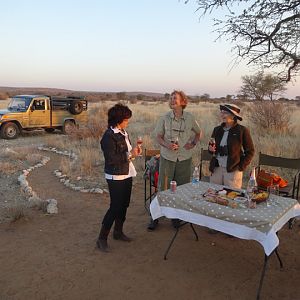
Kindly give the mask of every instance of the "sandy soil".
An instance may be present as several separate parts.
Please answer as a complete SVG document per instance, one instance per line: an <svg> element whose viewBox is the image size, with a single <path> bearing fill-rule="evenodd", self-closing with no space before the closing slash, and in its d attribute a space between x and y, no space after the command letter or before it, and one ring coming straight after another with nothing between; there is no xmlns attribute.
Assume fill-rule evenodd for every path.
<svg viewBox="0 0 300 300"><path fill-rule="evenodd" d="M0 223L0 300L21 299L176 299L255 299L264 257L263 250L257 242L230 238L221 234L209 234L206 228L195 226L200 239L197 243L189 226L182 228L169 254L167 262L163 260L163 254L174 232L168 220L162 220L156 232L146 232L148 217L143 204L143 185L135 184L126 224L126 233L135 239L132 243L126 243L109 239L111 253L101 253L94 246L98 234L100 221L108 206L109 200L106 194L100 195L84 194L65 188L53 174L53 170L58 167L60 156L49 153L51 160L45 167L34 170L28 178L31 185L44 199L55 198L59 203L59 215L49 216L35 210L30 210L25 218L13 223ZM300 229L297 223L292 231L285 227L279 232L280 244L279 250L284 264L284 270L280 270L276 257L271 257L260 299L299 299L300 294L299 278L300 254Z"/></svg>

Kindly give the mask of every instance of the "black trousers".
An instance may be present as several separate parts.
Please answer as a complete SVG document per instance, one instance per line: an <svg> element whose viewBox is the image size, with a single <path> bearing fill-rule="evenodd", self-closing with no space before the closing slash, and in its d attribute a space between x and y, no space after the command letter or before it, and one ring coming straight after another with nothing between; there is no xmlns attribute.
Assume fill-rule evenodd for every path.
<svg viewBox="0 0 300 300"><path fill-rule="evenodd" d="M110 196L110 206L103 219L102 223L104 227L108 230L110 230L116 218L124 222L126 218L126 214L130 201L132 186L132 177L123 180L107 180Z"/></svg>

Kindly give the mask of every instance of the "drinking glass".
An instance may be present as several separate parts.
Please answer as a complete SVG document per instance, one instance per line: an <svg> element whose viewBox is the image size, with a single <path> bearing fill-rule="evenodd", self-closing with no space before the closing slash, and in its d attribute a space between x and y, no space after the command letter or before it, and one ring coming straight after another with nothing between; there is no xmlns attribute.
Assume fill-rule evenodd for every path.
<svg viewBox="0 0 300 300"><path fill-rule="evenodd" d="M266 199L267 203L267 206L270 206L270 195L279 195L279 185L274 184L276 185L271 185L267 187L267 191L269 194L269 196L267 200Z"/></svg>
<svg viewBox="0 0 300 300"><path fill-rule="evenodd" d="M176 149L173 150L177 151L178 150L179 144L179 139L177 136L176 138L171 140L171 144L172 143L178 146Z"/></svg>
<svg viewBox="0 0 300 300"><path fill-rule="evenodd" d="M142 156L142 145L143 141L142 136L138 136L137 141L138 152L139 152L138 156Z"/></svg>
<svg viewBox="0 0 300 300"><path fill-rule="evenodd" d="M209 142L209 146L214 147L216 144L215 138L210 138Z"/></svg>

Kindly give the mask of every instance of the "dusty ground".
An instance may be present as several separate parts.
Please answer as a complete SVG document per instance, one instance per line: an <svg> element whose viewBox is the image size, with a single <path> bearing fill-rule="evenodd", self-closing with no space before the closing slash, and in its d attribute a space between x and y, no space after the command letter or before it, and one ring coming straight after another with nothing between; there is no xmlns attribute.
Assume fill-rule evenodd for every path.
<svg viewBox="0 0 300 300"><path fill-rule="evenodd" d="M126 243L110 239L111 253L105 254L94 248L99 228L99 222L107 208L109 199L106 194L100 195L84 194L72 191L64 187L52 173L58 166L60 157L50 152L51 160L45 167L34 170L28 178L31 185L43 198L56 198L59 203L59 214L55 216L48 216L37 210L29 210L24 218L14 223L6 222L0 224L0 300L21 299L159 299L255 299L263 261L263 250L257 242L245 241L220 234L209 234L205 228L195 226L200 239L197 243L189 227L183 228L180 232L170 253L167 261L163 261L163 254L174 232L167 220L162 220L156 232L147 232L146 227L148 220L143 204L143 188L141 184L135 185L126 223L126 232L135 239L132 243ZM297 224L292 231L285 227L280 232L280 252L285 268L281 272L276 257L271 257L261 296L262 299L299 299L300 293L299 278L300 254L300 229ZM1 178L0 202L19 197L19 189L15 179ZM40 143L44 137L29 136L10 142L0 140L1 146L14 147L20 143Z"/></svg>

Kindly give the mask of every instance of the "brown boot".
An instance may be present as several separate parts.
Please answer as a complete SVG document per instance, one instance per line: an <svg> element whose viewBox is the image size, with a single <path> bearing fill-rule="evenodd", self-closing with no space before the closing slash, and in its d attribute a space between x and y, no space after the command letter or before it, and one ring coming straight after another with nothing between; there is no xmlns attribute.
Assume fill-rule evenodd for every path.
<svg viewBox="0 0 300 300"><path fill-rule="evenodd" d="M118 219L116 219L113 233L113 237L115 240L119 240L129 242L133 240L127 236L123 233L123 226L124 222Z"/></svg>
<svg viewBox="0 0 300 300"><path fill-rule="evenodd" d="M107 238L110 231L111 230L107 230L102 224L102 226L98 239L96 243L98 249L103 252L109 252L109 248L107 242Z"/></svg>

